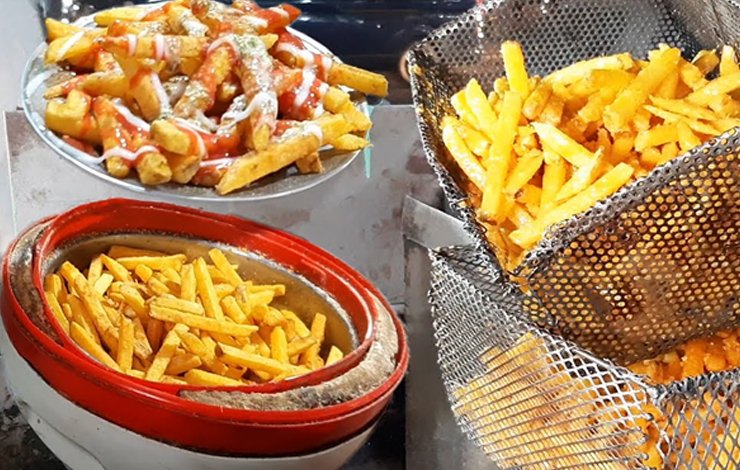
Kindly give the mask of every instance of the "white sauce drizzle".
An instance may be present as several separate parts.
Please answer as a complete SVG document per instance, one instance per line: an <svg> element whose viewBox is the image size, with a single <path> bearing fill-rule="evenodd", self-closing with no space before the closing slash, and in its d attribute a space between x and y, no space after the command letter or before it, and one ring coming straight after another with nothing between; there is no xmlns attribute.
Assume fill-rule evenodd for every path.
<svg viewBox="0 0 740 470"><path fill-rule="evenodd" d="M299 59L302 61L302 68L312 67L314 64L314 54L304 49L302 49L292 44L283 42L279 42L274 50L277 52L286 52Z"/></svg>
<svg viewBox="0 0 740 470"><path fill-rule="evenodd" d="M322 70L321 71L320 77L322 80L326 80L328 78L329 72L333 65L333 61L330 57L323 55L321 57Z"/></svg>
<svg viewBox="0 0 740 470"><path fill-rule="evenodd" d="M136 35L132 34L127 34L126 36L128 44L128 55L133 57L135 54L138 42L138 38Z"/></svg>
<svg viewBox="0 0 740 470"><path fill-rule="evenodd" d="M317 124L312 122L308 122L308 123L304 125L302 130L307 134L316 136L315 137L318 139L320 147L323 142L323 132L321 127Z"/></svg>
<svg viewBox="0 0 740 470"><path fill-rule="evenodd" d="M168 48L163 35L161 34L156 34L154 37L155 55L154 59L162 61L167 60L168 56Z"/></svg>
<svg viewBox="0 0 740 470"><path fill-rule="evenodd" d="M58 52L60 58L64 59L66 55L70 50L84 35L85 31L83 30L76 33L69 38L60 48Z"/></svg>
<svg viewBox="0 0 740 470"><path fill-rule="evenodd" d="M325 111L323 103L323 99L329 88L329 84L322 82L318 88L317 95L317 104L312 114L312 118L315 119L321 116Z"/></svg>
<svg viewBox="0 0 740 470"><path fill-rule="evenodd" d="M198 156L202 157L206 155L206 147L202 137L199 133L203 132L207 133L207 131L200 129L191 122L181 118L174 118L174 120L183 127L189 132L196 137L196 141L198 146Z"/></svg>
<svg viewBox="0 0 740 470"><path fill-rule="evenodd" d="M292 108L293 113L297 114L306 103L310 95L312 85L316 79L316 76L313 70L308 69L304 69L303 72L301 85L296 92Z"/></svg>
<svg viewBox="0 0 740 470"><path fill-rule="evenodd" d="M280 141L285 141L299 136L314 135L319 141L319 146L323 145L323 132L320 126L314 122L310 121L301 121L299 124L289 128L277 139Z"/></svg>
<svg viewBox="0 0 740 470"><path fill-rule="evenodd" d="M273 92L259 91L254 97L249 104L244 110L230 109L222 115L222 122L227 121L224 125L224 127L231 127L244 120L248 119L257 109L266 110L273 110L277 105L277 95Z"/></svg>
<svg viewBox="0 0 740 470"><path fill-rule="evenodd" d="M268 21L262 18L250 15L246 15L242 17L246 21L257 30L262 30L268 27Z"/></svg>
<svg viewBox="0 0 740 470"><path fill-rule="evenodd" d="M158 99L160 106L160 115L168 113L170 109L170 101L168 96L161 82L157 73L153 71L150 74L153 87Z"/></svg>
<svg viewBox="0 0 740 470"><path fill-rule="evenodd" d="M275 6L268 9L270 10L281 15L282 16L286 19L289 19L290 16L288 12L284 10L281 6Z"/></svg>
<svg viewBox="0 0 740 470"><path fill-rule="evenodd" d="M209 160L202 160L199 167L209 167L214 166L218 168L221 168L229 166L234 162L235 158L233 157L222 158Z"/></svg>
<svg viewBox="0 0 740 470"><path fill-rule="evenodd" d="M119 114L131 125L145 132L150 132L150 125L145 121L132 113L127 107L117 103L113 103L114 106Z"/></svg>
<svg viewBox="0 0 740 470"><path fill-rule="evenodd" d="M107 150L101 157L91 157L90 160L95 163L101 163L107 160L107 159L117 157L126 160L134 162L142 155L147 153L160 152L157 148L151 145L146 145L139 148L137 151L133 152L130 150L117 146Z"/></svg>
<svg viewBox="0 0 740 470"><path fill-rule="evenodd" d="M207 54L209 54L217 48L224 44L228 44L232 48L234 52L238 54L239 50L238 46L235 41L233 35L229 34L229 35L222 36L217 39L211 43L207 50Z"/></svg>

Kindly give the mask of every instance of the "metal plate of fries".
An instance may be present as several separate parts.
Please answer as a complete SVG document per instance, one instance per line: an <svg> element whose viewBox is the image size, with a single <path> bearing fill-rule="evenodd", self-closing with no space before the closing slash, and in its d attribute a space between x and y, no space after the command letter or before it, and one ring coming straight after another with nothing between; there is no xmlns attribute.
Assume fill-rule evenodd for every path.
<svg viewBox="0 0 740 470"><path fill-rule="evenodd" d="M27 118L36 132L57 154L85 171L110 183L137 192L145 192L168 199L186 199L194 201L223 201L232 202L265 200L290 195L319 185L330 179L352 163L363 150L341 151L326 145L319 150L322 171L301 173L293 164L255 181L243 188L220 195L211 187L169 183L153 185L146 185L140 182L135 173L124 178L113 177L105 168L105 163L66 141L49 128L45 122L46 100L43 95L49 88L73 77L74 73L63 69L55 64L47 65L43 59L49 45L43 43L35 50L27 64L22 77L22 105ZM335 63L342 64L340 60L324 46L306 35L287 27L289 33L302 41L308 51L328 57ZM350 99L359 112L369 119L369 108L362 94L353 94ZM94 15L79 17L72 25L80 27L95 26ZM167 2L160 2L137 7L153 10ZM343 91L352 91L344 86L338 86Z"/></svg>

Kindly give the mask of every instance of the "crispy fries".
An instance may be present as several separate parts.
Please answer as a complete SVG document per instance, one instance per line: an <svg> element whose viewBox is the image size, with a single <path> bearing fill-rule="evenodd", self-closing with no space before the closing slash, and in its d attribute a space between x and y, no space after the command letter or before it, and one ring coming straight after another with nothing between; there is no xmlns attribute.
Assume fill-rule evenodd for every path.
<svg viewBox="0 0 740 470"><path fill-rule="evenodd" d="M310 321L310 329L295 313L270 306L274 299L286 294L286 286L279 284L256 285L242 277L225 253L214 248L207 254L214 264L209 266L202 257L188 262L186 255L165 253L123 246L113 246L104 254L93 257L86 270L87 276L69 262L64 262L57 273L51 274L44 280L45 298L52 316L62 330L91 357L112 369L143 380L182 385L221 386L237 386L279 380L316 370L342 359L345 353L326 341L326 315L317 312ZM324 358L320 355L324 346L329 350Z"/></svg>
<svg viewBox="0 0 740 470"><path fill-rule="evenodd" d="M708 139L740 124L740 73L734 49L726 45L719 51L702 51L690 62L681 58L679 49L663 46L650 52L648 61L637 60L627 53L586 60L553 72L542 79L528 75L520 45L506 40L500 48L506 75L495 80L488 97L474 78L449 100L457 116L444 116L441 123L441 137L454 163L466 178L478 218L488 231L488 238L504 267L512 271L542 238L549 227L586 210L654 168L689 151Z"/></svg>
<svg viewBox="0 0 740 470"><path fill-rule="evenodd" d="M341 63L333 57L319 53L285 29L301 14L297 8L285 4L264 9L249 1L226 6L214 1L172 1L153 9L146 5L108 9L95 15L96 27L82 28L47 18L48 46L45 56L46 64L74 68L75 76L45 89L47 127L65 139L74 138L85 151L94 155L116 179L137 176L144 185L157 185L171 182L218 188L220 195L232 192L292 165L301 173L322 173L322 149L332 147L338 152L355 152L370 145L365 137L372 123L357 105L363 94L386 96L389 82L381 75ZM336 115L348 123L341 133L320 139L318 147L297 135L296 129L314 128ZM115 122L104 116L105 127L93 109L93 99L106 100L115 107ZM102 126L108 136L120 133L122 146L100 136ZM259 167L257 171L244 173L245 160ZM287 158L275 158L285 144L290 152ZM349 88L359 92L350 99Z"/></svg>

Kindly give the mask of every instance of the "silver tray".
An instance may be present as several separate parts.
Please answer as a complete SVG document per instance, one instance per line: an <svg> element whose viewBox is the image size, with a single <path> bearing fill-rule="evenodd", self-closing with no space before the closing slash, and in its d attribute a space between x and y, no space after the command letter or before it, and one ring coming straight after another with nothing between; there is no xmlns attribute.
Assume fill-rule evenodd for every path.
<svg viewBox="0 0 740 470"><path fill-rule="evenodd" d="M322 150L320 154L324 169L324 173L301 174L292 166L267 176L240 190L223 196L217 194L213 188L200 187L173 183L155 186L146 186L139 181L135 174L124 179L116 178L108 174L102 164L90 162L90 156L68 144L47 127L44 120L46 104L43 94L49 86L59 82L61 75L70 73L57 66L44 64L44 56L47 46L45 42L35 49L26 65L22 77L22 104L25 115L34 130L49 147L60 156L87 172L112 184L140 193L146 193L166 199L183 199L212 202L218 201L235 202L260 201L294 194L322 184L336 175L352 163L362 150L348 153L339 153L333 150ZM341 62L328 48L310 37L298 31L288 28L291 33L300 38L311 51L327 55L337 62ZM94 24L94 14L79 17L73 24L82 27L88 27ZM355 102L363 113L369 116L369 109L364 99ZM165 2L147 4L145 8L155 8Z"/></svg>

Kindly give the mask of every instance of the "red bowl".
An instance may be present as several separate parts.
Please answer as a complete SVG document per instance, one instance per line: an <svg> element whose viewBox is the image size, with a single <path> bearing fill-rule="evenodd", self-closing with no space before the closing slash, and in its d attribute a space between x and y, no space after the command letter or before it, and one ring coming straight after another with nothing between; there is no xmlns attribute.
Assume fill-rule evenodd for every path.
<svg viewBox="0 0 740 470"><path fill-rule="evenodd" d="M376 297L391 314L399 339L396 370L378 388L359 398L337 405L302 411L253 411L228 409L192 402L155 387L132 386L136 382L103 367L55 342L40 330L22 309L10 286L9 259L6 255L3 265L2 318L11 340L18 351L42 377L67 398L101 417L147 437L184 447L211 453L247 456L266 456L293 455L317 450L347 439L375 420L383 410L405 373L408 363L407 341L402 326L389 305L370 283L353 271L348 270L364 289L363 295L371 304ZM297 237L279 234L284 242L300 242ZM226 218L238 225L248 222L233 218Z"/></svg>
<svg viewBox="0 0 740 470"><path fill-rule="evenodd" d="M350 268L316 247L300 239L286 240L277 230L253 222L176 206L121 199L112 199L78 207L58 216L51 221L35 248L33 263L34 284L39 292L43 292L45 261L58 248L83 238L116 232L152 232L177 235L222 243L259 254L302 276L335 299L348 314L360 340L360 345L335 364L301 376L279 382L228 388L206 387L210 390L234 390L267 393L320 383L345 372L357 365L365 355L375 335L374 323L378 313L372 303L368 304L361 292L365 289L357 280ZM120 374L140 386L153 387L174 393L184 390L205 390L204 386L177 385L148 382ZM46 305L47 317L64 343L82 357L88 357L64 332Z"/></svg>

